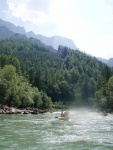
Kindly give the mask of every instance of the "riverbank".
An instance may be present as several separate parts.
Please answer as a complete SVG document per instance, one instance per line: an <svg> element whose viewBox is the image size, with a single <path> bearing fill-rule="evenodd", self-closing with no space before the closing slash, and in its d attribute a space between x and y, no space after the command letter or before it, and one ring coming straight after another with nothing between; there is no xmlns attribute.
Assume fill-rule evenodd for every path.
<svg viewBox="0 0 113 150"><path fill-rule="evenodd" d="M37 114L42 113L51 112L54 110L44 109L40 109L31 107L25 108L18 108L20 109L17 108L5 106L0 106L0 114Z"/></svg>

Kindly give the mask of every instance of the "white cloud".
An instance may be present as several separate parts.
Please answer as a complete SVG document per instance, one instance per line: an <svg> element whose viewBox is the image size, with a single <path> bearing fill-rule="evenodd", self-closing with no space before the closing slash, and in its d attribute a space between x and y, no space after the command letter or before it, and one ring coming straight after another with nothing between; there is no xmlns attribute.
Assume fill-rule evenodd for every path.
<svg viewBox="0 0 113 150"><path fill-rule="evenodd" d="M44 0L19 0L20 1L16 0L7 0L7 3L9 7L9 13L14 16L18 18L21 18L24 22L29 21L30 21L35 24L43 24L43 23L47 22L47 20L49 12L48 5L49 7L49 0L44 1Z"/></svg>
<svg viewBox="0 0 113 150"><path fill-rule="evenodd" d="M71 10L70 3L71 5L70 0L18 0L7 0L7 1L9 8L9 13L14 16L18 18L20 18L24 21L30 21L35 24L38 25L44 24L45 23L49 23L58 25L58 26L69 23L70 18L71 18L70 14Z"/></svg>
<svg viewBox="0 0 113 150"><path fill-rule="evenodd" d="M96 0L92 1L88 0L84 1L85 0L7 0L7 3L9 7L9 13L13 16L20 19L25 22L30 22L35 25L36 25L36 31L41 34L48 36L59 35L67 37L73 39L77 47L79 47L82 51L86 51L86 52L95 56L101 56L105 58L113 57L113 43L112 28L110 28L113 20L113 13L108 1L108 5L101 0L100 1Z"/></svg>

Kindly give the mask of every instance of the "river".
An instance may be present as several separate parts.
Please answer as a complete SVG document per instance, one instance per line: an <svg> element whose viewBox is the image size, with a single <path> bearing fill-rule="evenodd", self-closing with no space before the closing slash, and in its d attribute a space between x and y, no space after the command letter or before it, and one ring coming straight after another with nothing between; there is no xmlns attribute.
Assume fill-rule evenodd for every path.
<svg viewBox="0 0 113 150"><path fill-rule="evenodd" d="M106 115L108 116L102 116L101 113L93 112L86 110L72 110L74 111L70 111L70 119L67 121L59 121L59 119L54 117L57 116L57 112L34 115L28 114L24 115L0 115L0 150L113 150L113 115L111 114Z"/></svg>

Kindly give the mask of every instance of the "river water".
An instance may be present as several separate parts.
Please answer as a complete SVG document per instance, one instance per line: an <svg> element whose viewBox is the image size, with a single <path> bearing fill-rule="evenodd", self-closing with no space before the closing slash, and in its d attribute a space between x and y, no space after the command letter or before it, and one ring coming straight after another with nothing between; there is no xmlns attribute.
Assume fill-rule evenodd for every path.
<svg viewBox="0 0 113 150"><path fill-rule="evenodd" d="M41 114L35 115L28 114L26 115L0 115L0 150L113 150L113 116L112 114L108 114L108 116L103 116L99 113L85 110L72 110L74 111L70 111L70 119L67 121L63 121L57 120L59 119L54 117L58 115L58 112Z"/></svg>

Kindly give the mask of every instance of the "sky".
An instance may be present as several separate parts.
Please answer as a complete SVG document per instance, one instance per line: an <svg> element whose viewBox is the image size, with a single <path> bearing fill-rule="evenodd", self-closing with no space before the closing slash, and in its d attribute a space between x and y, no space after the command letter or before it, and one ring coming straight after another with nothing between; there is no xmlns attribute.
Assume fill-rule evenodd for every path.
<svg viewBox="0 0 113 150"><path fill-rule="evenodd" d="M8 21L16 25L17 26L23 26L27 32L32 31L36 34L41 34L45 36L50 37L56 35L62 36L73 40L76 46L82 51L88 54L90 54L96 57L99 57L107 59L113 57L113 0L0 0L0 18L6 21Z"/></svg>

